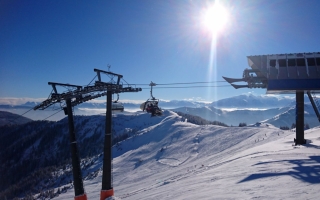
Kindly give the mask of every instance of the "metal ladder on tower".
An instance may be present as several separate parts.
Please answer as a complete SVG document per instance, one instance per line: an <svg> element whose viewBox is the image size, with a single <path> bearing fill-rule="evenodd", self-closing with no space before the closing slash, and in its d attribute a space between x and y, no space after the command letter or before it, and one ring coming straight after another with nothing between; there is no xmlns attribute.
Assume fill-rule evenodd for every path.
<svg viewBox="0 0 320 200"><path fill-rule="evenodd" d="M320 109L320 105L316 96L314 92L312 93L309 91L307 91L307 94L313 107L319 121L320 123L320 115L319 111Z"/></svg>

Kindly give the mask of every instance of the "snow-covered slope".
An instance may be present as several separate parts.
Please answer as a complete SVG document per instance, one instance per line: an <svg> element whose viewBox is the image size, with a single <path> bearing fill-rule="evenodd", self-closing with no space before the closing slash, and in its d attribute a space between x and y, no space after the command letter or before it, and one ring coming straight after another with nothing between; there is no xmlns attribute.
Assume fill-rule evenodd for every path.
<svg viewBox="0 0 320 200"><path fill-rule="evenodd" d="M263 124L258 127L223 127L211 125L205 126L200 126L181 121L180 117L172 112L166 111L164 116L158 123L142 129L134 136L113 147L113 185L117 199L259 199L317 199L320 180L320 158L319 154L320 144L320 129L316 128L306 131L305 138L309 140L306 146L292 146L295 133L290 131L283 131L269 124ZM101 187L101 169L96 178L84 181L86 191L89 199L99 199ZM73 189L68 190L54 199L72 199L74 194ZM101 158L92 167L101 168Z"/></svg>
<svg viewBox="0 0 320 200"><path fill-rule="evenodd" d="M33 121L24 125L8 126L0 126L0 172L1 176L0 187L0 199L6 198L11 200L15 197L21 197L26 194L39 192L49 190L53 187L69 183L72 178L70 167L70 154L68 122L67 117L57 122L39 121ZM105 115L97 115L95 116L74 116L75 131L79 150L79 155L83 158L82 163L84 177L89 179L95 176L95 169L90 168L92 164L99 161L103 147L106 117ZM113 144L136 135L140 131L159 123L167 116L157 117L150 117L150 114L140 112L132 113L123 113L114 114L112 124L113 140ZM56 169L60 169L53 173Z"/></svg>

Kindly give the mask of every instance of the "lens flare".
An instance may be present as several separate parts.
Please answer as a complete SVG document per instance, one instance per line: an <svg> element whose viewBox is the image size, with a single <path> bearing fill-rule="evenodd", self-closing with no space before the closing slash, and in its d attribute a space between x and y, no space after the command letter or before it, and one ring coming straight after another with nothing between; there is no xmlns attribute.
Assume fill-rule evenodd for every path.
<svg viewBox="0 0 320 200"><path fill-rule="evenodd" d="M208 74L208 81L215 80L217 80L217 38L219 34L225 27L228 21L229 15L225 7L224 7L217 1L216 0L215 4L209 6L205 9L203 10L202 17L202 23L205 28L205 29L209 31L212 37L211 40L211 47L209 59ZM209 88L208 93L208 99L217 99L217 91L216 89L212 91Z"/></svg>
<svg viewBox="0 0 320 200"><path fill-rule="evenodd" d="M220 4L219 3L215 3L215 4L211 6L204 10L202 20L202 22L205 28L212 32L218 32L222 30L224 30L223 29L227 23L228 19L228 13L226 9Z"/></svg>

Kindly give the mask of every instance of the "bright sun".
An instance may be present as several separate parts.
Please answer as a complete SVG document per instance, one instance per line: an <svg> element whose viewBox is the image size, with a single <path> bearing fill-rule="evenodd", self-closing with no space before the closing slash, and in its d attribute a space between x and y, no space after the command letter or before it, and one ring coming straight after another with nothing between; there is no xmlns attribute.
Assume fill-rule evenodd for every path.
<svg viewBox="0 0 320 200"><path fill-rule="evenodd" d="M228 13L226 9L221 5L217 3L212 6L208 8L205 10L204 11L202 18L202 22L205 27L213 33L216 33L222 30L226 24L228 20Z"/></svg>

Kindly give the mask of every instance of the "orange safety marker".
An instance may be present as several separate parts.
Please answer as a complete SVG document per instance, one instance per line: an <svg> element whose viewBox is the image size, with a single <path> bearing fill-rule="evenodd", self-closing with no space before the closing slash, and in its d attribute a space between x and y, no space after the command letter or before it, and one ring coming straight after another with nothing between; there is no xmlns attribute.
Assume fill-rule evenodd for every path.
<svg viewBox="0 0 320 200"><path fill-rule="evenodd" d="M74 200L87 200L87 195L85 194L82 195L76 196L75 195Z"/></svg>
<svg viewBox="0 0 320 200"><path fill-rule="evenodd" d="M101 190L100 200L105 200L105 199L114 195L114 190L112 189L108 190Z"/></svg>

